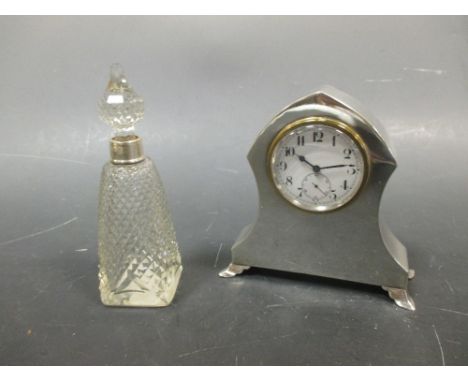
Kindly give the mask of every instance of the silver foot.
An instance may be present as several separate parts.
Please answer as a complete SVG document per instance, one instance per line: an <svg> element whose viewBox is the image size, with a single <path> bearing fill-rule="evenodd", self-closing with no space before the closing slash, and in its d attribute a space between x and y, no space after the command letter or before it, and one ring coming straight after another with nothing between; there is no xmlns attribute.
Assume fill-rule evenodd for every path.
<svg viewBox="0 0 468 382"><path fill-rule="evenodd" d="M246 266L234 264L235 263L230 263L229 266L218 274L220 277L227 278L235 277L237 275L242 274L244 270L248 270L251 266Z"/></svg>
<svg viewBox="0 0 468 382"><path fill-rule="evenodd" d="M409 269L408 274L408 279L410 280L414 279L415 275L415 270L413 269Z"/></svg>
<svg viewBox="0 0 468 382"><path fill-rule="evenodd" d="M415 304L413 300L406 289L403 289L387 287L383 286L382 288L386 291L388 292L389 297L393 299L397 305L404 309L410 310L411 311L415 311L416 309Z"/></svg>

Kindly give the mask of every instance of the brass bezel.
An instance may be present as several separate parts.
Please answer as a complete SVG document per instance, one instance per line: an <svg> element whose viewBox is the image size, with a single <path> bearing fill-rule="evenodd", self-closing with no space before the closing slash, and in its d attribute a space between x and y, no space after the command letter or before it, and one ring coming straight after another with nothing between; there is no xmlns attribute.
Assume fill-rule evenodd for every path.
<svg viewBox="0 0 468 382"><path fill-rule="evenodd" d="M281 129L276 135L270 144L267 153L267 157L269 173L270 178L276 190L287 202L304 211L316 213L334 212L350 204L361 192L368 180L370 173L370 153L366 144L360 135L356 132L354 128L343 122L329 117L314 116L300 119L292 122ZM306 208L300 204L295 200L288 199L281 191L281 189L275 180L274 169L274 159L272 156L279 142L291 131L303 125L313 125L316 124L322 124L336 129L346 134L354 141L361 152L364 162L364 172L362 181L357 192L349 200L331 208L315 209Z"/></svg>

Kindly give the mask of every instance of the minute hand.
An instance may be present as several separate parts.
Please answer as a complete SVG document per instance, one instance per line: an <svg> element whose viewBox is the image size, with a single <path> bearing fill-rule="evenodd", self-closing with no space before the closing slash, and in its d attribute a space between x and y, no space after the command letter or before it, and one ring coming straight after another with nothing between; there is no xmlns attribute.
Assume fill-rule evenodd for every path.
<svg viewBox="0 0 468 382"><path fill-rule="evenodd" d="M346 164L341 164L339 165L335 165L320 167L320 170L333 168L348 167L353 167L356 165L348 164L350 165Z"/></svg>

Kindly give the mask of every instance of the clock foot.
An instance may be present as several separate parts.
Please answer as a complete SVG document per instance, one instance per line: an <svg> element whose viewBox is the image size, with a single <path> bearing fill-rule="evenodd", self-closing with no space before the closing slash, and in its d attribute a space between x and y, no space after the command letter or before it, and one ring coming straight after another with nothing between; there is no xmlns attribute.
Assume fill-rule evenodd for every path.
<svg viewBox="0 0 468 382"><path fill-rule="evenodd" d="M415 270L413 269L409 269L408 275L408 279L411 280L415 277Z"/></svg>
<svg viewBox="0 0 468 382"><path fill-rule="evenodd" d="M246 266L234 264L235 263L230 263L229 266L222 271L218 274L220 277L227 278L235 277L235 276L240 274L244 271L249 269L250 267L251 266Z"/></svg>
<svg viewBox="0 0 468 382"><path fill-rule="evenodd" d="M404 309L414 311L416 310L415 304L413 300L406 289L403 289L387 287L383 286L382 288L386 291L388 292L389 297L393 299L397 305Z"/></svg>

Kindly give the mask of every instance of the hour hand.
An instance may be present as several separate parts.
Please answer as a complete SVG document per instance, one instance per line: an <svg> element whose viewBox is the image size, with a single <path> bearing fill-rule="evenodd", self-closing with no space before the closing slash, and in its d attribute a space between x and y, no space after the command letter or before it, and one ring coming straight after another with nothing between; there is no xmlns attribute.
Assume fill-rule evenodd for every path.
<svg viewBox="0 0 468 382"><path fill-rule="evenodd" d="M308 161L307 160L304 155L297 155L299 160L309 165L313 170L316 173L320 172L320 166L314 165Z"/></svg>

